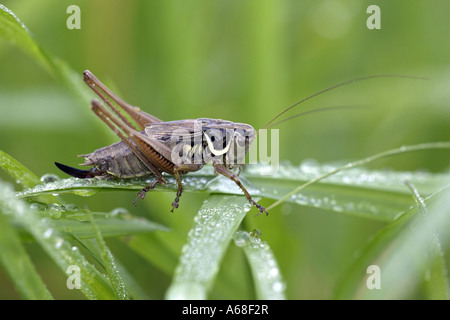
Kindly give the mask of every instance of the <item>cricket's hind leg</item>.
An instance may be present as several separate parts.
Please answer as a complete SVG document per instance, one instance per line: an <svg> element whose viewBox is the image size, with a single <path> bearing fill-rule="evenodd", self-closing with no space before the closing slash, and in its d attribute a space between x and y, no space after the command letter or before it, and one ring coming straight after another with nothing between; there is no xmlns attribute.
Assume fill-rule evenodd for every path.
<svg viewBox="0 0 450 320"><path fill-rule="evenodd" d="M136 202L140 199L145 199L146 195L147 192L152 189L156 186L156 184L160 183L165 184L163 183L157 179L154 180L154 181L147 186L142 189L142 190L138 192L137 196L138 197L134 200L133 205L136 206Z"/></svg>

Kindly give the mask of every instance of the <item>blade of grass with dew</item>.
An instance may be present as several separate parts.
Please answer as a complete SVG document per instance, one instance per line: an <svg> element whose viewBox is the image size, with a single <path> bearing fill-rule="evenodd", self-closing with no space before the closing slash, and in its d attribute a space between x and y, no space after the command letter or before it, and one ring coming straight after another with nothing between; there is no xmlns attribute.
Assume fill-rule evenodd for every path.
<svg viewBox="0 0 450 320"><path fill-rule="evenodd" d="M15 45L27 54L38 64L44 67L47 72L48 72L58 80L84 105L89 106L93 94L83 81L81 72L77 72L71 68L69 64L46 51L36 40L28 29L10 9L0 3L0 38L3 38L10 43ZM92 125L97 126L98 124L92 114L90 108L85 107L78 111L86 114L85 121L91 122ZM107 137L111 137L110 129L103 125L99 130Z"/></svg>
<svg viewBox="0 0 450 320"><path fill-rule="evenodd" d="M60 231L62 235L69 239L74 236L80 239L88 239L96 237L95 233L89 220L89 213L95 217L97 227L104 237L117 237L129 235L134 235L157 231L169 231L169 228L165 226L142 217L137 217L129 214L127 210L122 208L117 208L109 212L91 212L85 209L81 209L74 205L70 204L61 205L54 203L48 204L33 202L29 206L34 209L41 218L51 218L54 226L56 230ZM18 227L20 233L25 238L27 234L23 232L23 228Z"/></svg>
<svg viewBox="0 0 450 320"><path fill-rule="evenodd" d="M291 165L281 164L276 173L271 175L261 174L268 171L271 166L259 165L250 166L239 176L250 194L267 198L308 206L316 207L341 213L356 215L367 218L385 221L392 221L400 213L408 209L413 203L408 192L404 187L403 181L408 180L415 184L422 194L429 194L434 191L436 186L442 185L447 182L448 174L444 174L417 172L401 172L369 170L362 168L353 168L343 171L346 167L340 167L316 164L312 166L304 164L296 167ZM127 180L106 180L90 179L82 180L74 178L70 178L53 182L45 183L18 193L18 197L25 198L45 194L73 193L84 196L92 195L100 191L128 190L139 191L149 182L147 178ZM227 194L242 194L241 190L228 178L215 176L212 168L206 167L201 170L182 177L185 191ZM167 176L167 186L157 186L154 191L176 191L176 183L174 178ZM299 191L282 196L294 189Z"/></svg>
<svg viewBox="0 0 450 320"><path fill-rule="evenodd" d="M424 194L428 194L436 190L436 186L447 184L448 174L434 174L419 172L401 172L370 170L362 168L354 168L339 172L322 180L320 180L286 199L285 201L305 206L315 207L340 213L355 215L366 218L384 221L392 221L400 213L408 209L413 203L410 196L402 183L406 179L410 179L415 182ZM259 169L266 169L262 166L249 169L245 176L259 191L258 195L268 198L279 199L300 185L304 185L339 167L335 165L302 164L298 167L286 165L281 166L275 175L268 178L257 174Z"/></svg>
<svg viewBox="0 0 450 320"><path fill-rule="evenodd" d="M450 223L449 217L439 211L435 213L430 210L430 219L417 215L417 208L413 208L382 229L374 236L352 264L336 287L335 299L376 299L407 298L409 293L417 283L415 279L420 278L423 273L423 263L429 258L427 253L434 238L432 228L436 230L444 230ZM365 270L371 265L379 265L381 272L381 290L374 289L370 290L367 285L368 275ZM424 198L424 203L432 202L433 208L445 209L443 205L438 204L448 197L450 186L446 187ZM432 222L433 228L429 227Z"/></svg>
<svg viewBox="0 0 450 320"><path fill-rule="evenodd" d="M60 232L56 230L50 218L40 218L35 211L28 206L25 202L15 197L15 194L10 185L0 181L0 188L2 191L0 194L0 204L2 211L10 214L14 221L20 224L29 232L52 259L62 272L66 273L68 267L74 265L80 268L81 274L81 290L86 297L90 299L114 299L114 294L110 285L105 277L91 264L80 254L79 250L64 239Z"/></svg>
<svg viewBox="0 0 450 320"><path fill-rule="evenodd" d="M70 205L66 206L56 206L53 204L46 206L40 203L38 212L41 217L51 217L54 224L55 230L60 231L62 235L68 239L74 239L79 247L83 248L96 261L107 270L106 262L100 256L103 252L98 253L97 246L92 246L90 242L86 242L87 239L95 239L97 235L88 217L93 216L95 220L95 227L100 233L102 237L116 237L153 232L159 230L166 231L170 230L164 226L140 217L135 217L129 214L128 211L122 208L117 208L108 213L100 212L89 212ZM116 260L115 263L121 271L128 292L133 298L142 299L147 299L149 298L125 268ZM120 292L116 291L116 296L121 297ZM57 214L53 213L56 209Z"/></svg>
<svg viewBox="0 0 450 320"><path fill-rule="evenodd" d="M126 217L112 217L109 213L93 212L86 212L82 213L77 213L76 217L67 214L63 217L54 219L53 223L56 229L62 232L68 232L76 236L81 239L87 239L96 237L95 231L90 223L86 220L86 216L90 214L94 216L96 224L96 228L100 231L103 237L116 237L130 235L134 235L157 231L169 231L169 228L157 223L141 217L135 217L130 215Z"/></svg>
<svg viewBox="0 0 450 320"><path fill-rule="evenodd" d="M20 241L20 239L14 227L11 225L9 217L5 215L3 209L0 213L0 261L22 298L33 300L54 299L34 267L28 254Z"/></svg>
<svg viewBox="0 0 450 320"><path fill-rule="evenodd" d="M96 239L100 249L103 261L108 277L110 281L116 298L120 300L128 299L128 294L126 290L125 284L120 274L118 267L115 262L114 258L111 252L107 246L97 226L92 214L88 214L96 237Z"/></svg>
<svg viewBox="0 0 450 320"><path fill-rule="evenodd" d="M0 151L0 167L9 175L14 179L16 183L24 188L31 188L41 183L40 179L32 172L26 167L8 154L1 150ZM55 197L51 195L41 195L36 199L43 202L58 202L59 200Z"/></svg>
<svg viewBox="0 0 450 320"><path fill-rule="evenodd" d="M433 241L428 254L430 255L429 259L430 263L426 272L425 270L425 285L426 291L430 298L436 300L434 299L448 300L450 297L450 291L448 275L448 270L445 261L444 253L442 249L442 245L437 232L433 231ZM418 212L427 219L429 214L424 200L416 188L409 181L405 181L405 183L410 190L416 203Z"/></svg>
<svg viewBox="0 0 450 320"><path fill-rule="evenodd" d="M41 183L40 179L32 172L22 164L12 157L0 149L0 167L8 174L15 179L16 183L25 188L31 188Z"/></svg>
<svg viewBox="0 0 450 320"><path fill-rule="evenodd" d="M133 273L132 275L133 270L130 272L125 268L121 262L116 259L115 263L120 271L120 274L125 284L126 289L130 297L134 300L150 300L151 298L145 291L142 287L141 285L147 285L144 283L139 283L139 281L135 279Z"/></svg>
<svg viewBox="0 0 450 320"><path fill-rule="evenodd" d="M188 238L186 243L182 249L182 253L171 284L166 294L166 299L206 299L208 292L212 286L219 269L220 263L233 235L240 224L251 207L244 196L212 195L205 202L194 219L194 224L188 234Z"/></svg>
<svg viewBox="0 0 450 320"><path fill-rule="evenodd" d="M84 104L88 105L90 100L90 94L89 89L85 86L79 73L75 72L62 60L52 56L41 47L33 37L31 33L28 29L11 10L0 3L0 36L10 43L15 45L33 58L36 62L44 67L47 71L58 79L81 100ZM89 108L85 108L85 113L89 112Z"/></svg>
<svg viewBox="0 0 450 320"><path fill-rule="evenodd" d="M257 299L266 300L285 300L285 290L286 286L282 278L281 273L273 253L268 244L259 238L259 234L255 234L255 232L238 231L234 234L233 238L236 245L243 248L251 269L256 291Z"/></svg>
<svg viewBox="0 0 450 320"><path fill-rule="evenodd" d="M399 148L394 149L379 153L369 157L349 163L339 168L332 170L325 174L321 176L311 180L306 183L301 185L290 192L268 207L267 210L271 209L285 201L307 187L317 182L335 174L341 171L353 168L364 165L373 161L387 157L405 153L407 152L422 151L432 149L450 149L450 142L435 142L431 143L426 143L415 145L407 146L403 146Z"/></svg>
<svg viewBox="0 0 450 320"><path fill-rule="evenodd" d="M168 275L172 275L173 271L177 264L178 254L169 248L164 241L159 238L156 234L143 234L141 235L137 235L126 241L126 244L134 251L142 257L151 264L155 265L158 269L162 271Z"/></svg>
<svg viewBox="0 0 450 320"><path fill-rule="evenodd" d="M49 67L49 64L45 55L40 48L36 43L30 34L30 32L27 28L11 10L0 4L0 35L9 42L16 45L28 54L45 67Z"/></svg>

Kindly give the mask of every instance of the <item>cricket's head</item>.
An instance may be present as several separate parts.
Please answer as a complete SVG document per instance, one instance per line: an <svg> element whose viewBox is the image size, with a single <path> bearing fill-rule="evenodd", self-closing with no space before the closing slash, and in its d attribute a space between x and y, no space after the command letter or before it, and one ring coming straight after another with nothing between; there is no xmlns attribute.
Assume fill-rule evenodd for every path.
<svg viewBox="0 0 450 320"><path fill-rule="evenodd" d="M202 119L196 119L201 126L203 145L204 149L212 159L222 162L230 166L244 164L245 162L245 156L248 152L251 145L256 136L256 131L250 124L239 123L218 119L200 118Z"/></svg>

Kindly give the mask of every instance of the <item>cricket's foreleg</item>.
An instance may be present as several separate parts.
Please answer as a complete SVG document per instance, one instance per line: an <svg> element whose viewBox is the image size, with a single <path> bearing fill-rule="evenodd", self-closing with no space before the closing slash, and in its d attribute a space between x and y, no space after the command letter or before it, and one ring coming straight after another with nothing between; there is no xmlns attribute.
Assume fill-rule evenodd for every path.
<svg viewBox="0 0 450 320"><path fill-rule="evenodd" d="M242 190L249 201L251 203L261 212L259 213L264 213L268 216L268 213L264 207L260 205L255 201L253 200L251 196L234 173L233 173L227 169L222 165L218 163L213 163L213 165L216 171L217 172L230 179L236 183L241 190Z"/></svg>

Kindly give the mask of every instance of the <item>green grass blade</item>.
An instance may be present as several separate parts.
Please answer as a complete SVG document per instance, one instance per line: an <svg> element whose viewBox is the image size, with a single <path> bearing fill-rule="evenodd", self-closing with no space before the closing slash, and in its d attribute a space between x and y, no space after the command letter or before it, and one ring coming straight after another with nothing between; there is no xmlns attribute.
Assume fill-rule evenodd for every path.
<svg viewBox="0 0 450 320"><path fill-rule="evenodd" d="M66 213L61 217L53 219L53 223L56 229L62 232L68 232L80 239L96 238L96 233L91 223L87 220L88 215L92 214L95 220L96 227L102 235L102 237L116 237L130 235L135 235L144 233L153 232L158 230L163 231L168 231L169 228L157 223L141 217L136 217L129 214L124 214L122 217L114 213L115 211L111 213L94 212L88 212L79 210L80 211L73 213Z"/></svg>
<svg viewBox="0 0 450 320"><path fill-rule="evenodd" d="M249 263L252 273L256 291L257 298L264 300L280 300L285 299L285 290L286 286L282 278L281 273L273 253L268 244L260 239L259 236L254 234L243 231L237 231L234 236L234 241L236 245L243 248Z"/></svg>
<svg viewBox="0 0 450 320"><path fill-rule="evenodd" d="M433 240L428 254L430 255L430 265L426 273L425 280L425 291L431 299L437 299L448 300L450 297L450 289L448 275L448 271L445 260L444 253L437 231L433 231ZM409 181L405 181L406 184L410 189L417 206L417 210L425 219L429 219L429 214L424 200L415 187Z"/></svg>
<svg viewBox="0 0 450 320"><path fill-rule="evenodd" d="M208 293L214 281L219 269L220 263L233 235L250 208L248 201L245 197L239 196L235 196L211 195L203 205L194 220L194 225L189 232L187 242L184 246L171 285L166 294L166 299L206 299Z"/></svg>
<svg viewBox="0 0 450 320"><path fill-rule="evenodd" d="M450 224L450 216L447 211L450 206L449 187L447 187L423 199L425 204L429 202L429 216L419 215L417 208L413 208L398 219L385 227L374 236L360 255L348 270L341 282L337 284L336 298L341 299L400 299L411 298L410 294L419 285L424 273L429 274L436 271L436 267L440 268L439 272L434 274L433 284L428 280L429 284L433 287L431 296L446 297L448 287L444 266L439 266L440 250L436 251L436 235L446 235ZM366 270L369 265L376 265L380 267L381 273L381 289L375 289L369 290L366 284L368 277ZM440 240L447 245L449 240L447 236ZM438 280L440 285L435 285Z"/></svg>
<svg viewBox="0 0 450 320"><path fill-rule="evenodd" d="M435 142L433 143L425 143L416 145L408 146L403 146L399 148L386 151L376 154L372 156L349 163L341 167L332 170L316 178L311 180L306 183L301 185L290 192L284 196L267 208L269 210L274 207L280 204L296 194L300 191L313 184L344 170L353 168L367 164L376 160L408 152L420 151L432 149L444 149L450 148L450 142Z"/></svg>
<svg viewBox="0 0 450 320"><path fill-rule="evenodd" d="M16 183L24 188L31 188L41 183L41 180L32 172L26 167L18 161L6 153L0 150L0 168L1 168L14 179ZM44 202L59 202L59 198L58 200L57 197L50 195L39 195L37 200Z"/></svg>
<svg viewBox="0 0 450 320"><path fill-rule="evenodd" d="M67 86L67 88L80 98L83 103L89 104L90 98L90 93L88 88L84 84L82 80L82 76L71 69L68 64L46 52L36 41L28 29L10 9L1 4L0 5L0 37L17 46L32 57L37 63L41 65L50 73ZM86 112L90 111L87 107L85 111Z"/></svg>
<svg viewBox="0 0 450 320"><path fill-rule="evenodd" d="M169 248L166 243L157 236L157 234L143 234L141 235L137 235L126 241L126 244L134 251L150 263L154 265L164 272L168 275L172 275L173 271L177 264L178 254Z"/></svg>
<svg viewBox="0 0 450 320"><path fill-rule="evenodd" d="M46 67L50 67L49 66L47 59L41 48L37 45L35 41L32 37L29 30L27 28L18 18L11 10L0 4L0 35L8 41L18 46L24 51L33 57L38 62Z"/></svg>
<svg viewBox="0 0 450 320"><path fill-rule="evenodd" d="M422 194L429 194L448 182L448 174L438 174L419 172L401 172L369 170L362 168L353 168L345 170L336 166L316 164L312 165L304 164L297 166L283 164L275 174L262 176L261 172L266 172L269 166L259 165L250 166L241 173L240 177L250 194L272 199L285 201L301 205L316 207L341 213L356 215L367 218L385 221L392 221L400 213L409 209L413 204L409 191L404 184L405 180L411 181ZM24 190L16 195L24 198L38 195L59 193L72 193L84 196L89 196L101 191L114 191L125 190L140 191L142 187L148 184L148 179L117 180L82 179L70 178L39 185L33 188ZM230 180L224 177L215 176L212 168L206 167L201 170L182 177L185 191L241 195L242 191ZM167 185L163 186L158 185L154 191L177 191L175 178L167 176ZM299 190L294 193L290 194L293 189ZM288 193L289 197L283 196Z"/></svg>
<svg viewBox="0 0 450 320"><path fill-rule="evenodd" d="M24 227L26 231L30 233L51 258L64 274L67 272L69 266L75 265L80 268L81 274L81 291L90 299L112 299L115 297L111 287L106 279L93 265L89 263L76 247L72 246L55 227L50 218L40 218L35 211L30 208L26 203L21 200L16 198L12 188L6 184L0 181L0 188L2 191L0 194L0 201L2 204L2 211L11 214L14 221Z"/></svg>
<svg viewBox="0 0 450 320"><path fill-rule="evenodd" d="M0 167L14 179L15 179L16 183L20 185L24 188L31 188L41 183L39 177L38 177L22 164L6 153L0 150Z"/></svg>
<svg viewBox="0 0 450 320"><path fill-rule="evenodd" d="M103 261L108 277L110 281L116 298L120 300L128 299L128 294L126 290L125 284L122 278L118 267L111 252L107 246L97 226L92 214L89 214L91 222L96 238L98 244L102 255Z"/></svg>
<svg viewBox="0 0 450 320"><path fill-rule="evenodd" d="M25 249L21 244L19 236L6 215L4 215L4 202L0 201L0 207L2 212L0 214L0 261L21 296L25 299L31 299L35 300L39 299L53 299L51 294L36 271Z"/></svg>

